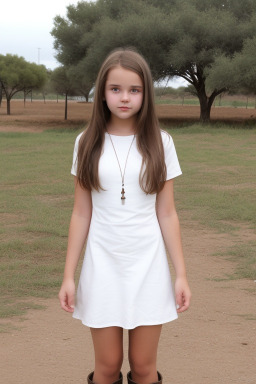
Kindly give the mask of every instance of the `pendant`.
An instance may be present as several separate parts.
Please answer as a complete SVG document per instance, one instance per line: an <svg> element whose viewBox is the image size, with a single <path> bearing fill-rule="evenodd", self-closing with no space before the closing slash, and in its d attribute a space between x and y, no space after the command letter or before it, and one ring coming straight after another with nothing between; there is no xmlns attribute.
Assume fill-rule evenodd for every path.
<svg viewBox="0 0 256 384"><path fill-rule="evenodd" d="M124 196L125 192L124 188L122 187L121 193L122 197L121 195L121 200L125 200L127 198Z"/></svg>
<svg viewBox="0 0 256 384"><path fill-rule="evenodd" d="M121 197L121 201L123 206L125 204L125 200L126 198L124 194L125 194L124 185L125 184L122 184Z"/></svg>

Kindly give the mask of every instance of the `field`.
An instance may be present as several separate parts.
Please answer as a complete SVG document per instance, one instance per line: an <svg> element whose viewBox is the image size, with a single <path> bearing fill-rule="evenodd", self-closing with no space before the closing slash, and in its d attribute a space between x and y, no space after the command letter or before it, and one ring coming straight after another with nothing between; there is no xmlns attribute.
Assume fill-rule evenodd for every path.
<svg viewBox="0 0 256 384"><path fill-rule="evenodd" d="M166 383L210 384L223 382L253 384L255 379L255 335L256 315L254 302L256 293L256 211L256 167L256 129L252 122L256 114L254 109L213 107L212 116L217 123L205 126L198 124L199 109L195 106L185 106L157 105L157 111L164 127L169 130L174 139L183 173L175 182L175 196L182 229L184 250L193 297L191 309L176 322L164 326L159 355L159 369L163 374ZM5 105L0 110L0 146L1 150L0 189L0 243L1 271L0 280L1 290L0 327L3 351L0 356L4 368L0 375L7 384L42 383L46 382L60 384L82 382L93 365L93 356L89 331L60 311L56 297L61 282L67 241L67 234L73 199L73 185L70 169L74 139L90 116L92 104L69 102L69 121L63 122L64 106L63 102L39 102L27 103L25 109L21 101L13 101L11 116L5 116ZM125 371L128 367L126 358L124 365ZM251 122L244 125L241 120ZM127 335L124 343L127 349Z"/></svg>
<svg viewBox="0 0 256 384"><path fill-rule="evenodd" d="M0 111L0 130L17 131L28 132L35 131L39 132L49 128L67 127L72 128L82 127L90 118L92 110L92 103L81 103L73 101L68 101L68 121L64 122L64 101L46 101L46 104L42 101L26 101L25 108L22 100L13 100L11 103L11 116L6 116L6 102L3 101ZM199 106L195 105L184 105L158 104L156 106L159 119L167 126L174 126L186 123L197 122L199 118L200 114ZM256 120L256 108L249 108L217 107L212 107L211 117L213 122L222 122L235 124L245 122L248 124L254 124Z"/></svg>

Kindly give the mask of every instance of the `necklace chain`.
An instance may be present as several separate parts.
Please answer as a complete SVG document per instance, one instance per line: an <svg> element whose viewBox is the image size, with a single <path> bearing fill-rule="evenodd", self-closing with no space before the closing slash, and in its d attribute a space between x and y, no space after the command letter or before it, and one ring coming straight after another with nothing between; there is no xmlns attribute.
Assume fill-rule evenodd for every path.
<svg viewBox="0 0 256 384"><path fill-rule="evenodd" d="M123 201L127 198L123 195L125 194L124 186L124 182L126 167L129 155L133 142L135 138L135 135L134 135L131 143L127 154L125 164L123 173L122 171L118 156L113 142L110 134L107 132L109 136L114 152L119 166L122 183L121 198L122 202Z"/></svg>

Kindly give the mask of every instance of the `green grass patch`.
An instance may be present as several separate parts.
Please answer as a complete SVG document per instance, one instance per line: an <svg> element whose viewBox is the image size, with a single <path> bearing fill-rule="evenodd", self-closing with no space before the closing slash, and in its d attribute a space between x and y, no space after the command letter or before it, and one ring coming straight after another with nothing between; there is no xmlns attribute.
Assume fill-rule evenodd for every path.
<svg viewBox="0 0 256 384"><path fill-rule="evenodd" d="M0 299L7 296L7 300L1 300L2 304L0 313L0 317L8 317L20 314L34 306L9 304L14 298L20 300L25 297L51 297L57 293L61 283L65 258L69 222L72 209L74 188L72 178L70 174L74 141L79 131L62 132L56 131L35 134L19 133L0 133L0 139L1 161L0 178L1 187L0 192L0 219L1 223L0 238L0 282L1 288Z"/></svg>
<svg viewBox="0 0 256 384"><path fill-rule="evenodd" d="M7 299L2 299L1 303L4 304L4 308L2 304L0 311L0 317L1 319L5 318L9 318L11 317L24 315L30 309L38 310L39 309L44 309L45 307L46 306L36 304L30 301L17 302L17 300L14 300L9 298Z"/></svg>
<svg viewBox="0 0 256 384"><path fill-rule="evenodd" d="M239 239L246 227L250 233L255 233L256 238L256 142L256 131L254 126L249 129L238 129L239 127L228 127L220 125L201 126L198 124L178 129L169 130L174 139L180 162L184 174L175 181L175 193L178 210L181 214L188 215L201 226L211 228L221 233L227 233ZM247 241L240 240L238 245L231 248L223 249L222 256L236 263L235 274L226 277L231 279L243 278L256 279L256 241Z"/></svg>
<svg viewBox="0 0 256 384"><path fill-rule="evenodd" d="M224 256L228 260L235 262L236 267L235 272L231 275L227 275L227 279L236 279L245 278L255 280L256 274L256 241L252 241L242 244L236 245L227 249L220 253L216 254L218 256Z"/></svg>
<svg viewBox="0 0 256 384"><path fill-rule="evenodd" d="M56 295L61 284L65 258L69 221L72 210L74 186L70 171L74 141L79 131L57 129L40 133L0 133L1 168L0 173L0 219L1 223L0 234L0 298L2 303L0 317L4 318L21 314L33 306L33 297L51 297ZM248 129L238 129L231 126L214 125L204 126L196 124L170 130L174 139L184 176L177 178L175 185L175 192L178 211L186 217L207 228L236 235L240 229L241 223L255 230L256 218L255 210L256 204L255 188L256 184L255 162L256 158L256 130L252 127ZM233 278L245 277L255 280L255 241L229 249L222 250L224 257L230 257L238 266ZM30 305L22 302L23 298L29 299Z"/></svg>
<svg viewBox="0 0 256 384"><path fill-rule="evenodd" d="M255 190L256 186L256 129L248 130L205 127L194 125L192 127L177 129L169 131L174 139L183 173L183 176L176 179L176 199L180 210L190 211L193 218L205 226L211 227L220 231L231 231L236 229L242 221L252 227L256 228L256 216L255 212L256 202Z"/></svg>

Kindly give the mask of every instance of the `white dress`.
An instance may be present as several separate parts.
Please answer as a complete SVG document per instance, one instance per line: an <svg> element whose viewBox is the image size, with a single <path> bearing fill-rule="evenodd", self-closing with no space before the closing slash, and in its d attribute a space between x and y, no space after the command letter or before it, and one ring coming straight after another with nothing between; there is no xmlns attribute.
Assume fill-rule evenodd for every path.
<svg viewBox="0 0 256 384"><path fill-rule="evenodd" d="M109 137L106 132L103 153L99 162L99 178L104 191L92 191L92 198L93 210L84 259L77 291L77 296L73 317L81 320L84 325L95 328L114 326L130 329L143 325L155 325L171 321L177 318L176 306L165 247L155 210L156 195L145 194L139 186L139 176L141 164L141 156L138 151L134 140L128 158L125 174L125 205L121 199L121 176L116 156ZM172 138L163 130L162 137L164 146L167 169L167 180L182 174L179 164ZM111 135L119 160L123 172L127 154L134 136L119 136ZM81 134L76 138L71 174L76 175L76 164L78 144Z"/></svg>

